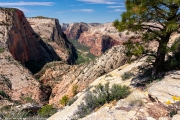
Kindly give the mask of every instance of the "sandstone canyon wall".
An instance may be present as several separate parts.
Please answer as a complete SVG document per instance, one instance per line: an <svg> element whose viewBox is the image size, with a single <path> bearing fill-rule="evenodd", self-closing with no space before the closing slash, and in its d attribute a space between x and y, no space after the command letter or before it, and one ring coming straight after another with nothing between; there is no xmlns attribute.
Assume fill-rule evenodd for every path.
<svg viewBox="0 0 180 120"><path fill-rule="evenodd" d="M70 24L65 24L61 25L63 26L62 28L68 39L74 40L78 40L79 43L86 46L90 47L90 53L91 53L96 56L99 56L106 51L114 46L119 45L128 40L130 37L136 35L132 33L126 35L126 31L122 32L118 32L118 31L113 25L113 23L107 23L103 24L95 23L72 23Z"/></svg>
<svg viewBox="0 0 180 120"><path fill-rule="evenodd" d="M59 100L63 97L61 96L67 95L72 96L72 89L73 85L78 85L78 90L80 91L87 87L87 86L97 78L122 65L124 65L127 59L126 54L125 56L124 50L125 50L123 46L114 46L114 47L107 51L106 53L87 64L75 65L73 66L67 65L61 62L57 62L49 63L38 73L34 76L38 78L39 78L41 82L45 85L50 85L52 89L52 93L49 102L50 104L59 105Z"/></svg>
<svg viewBox="0 0 180 120"><path fill-rule="evenodd" d="M27 19L29 22L34 31L42 38L44 42L52 46L55 51L57 54L61 59L62 60L70 64L74 63L75 59L77 58L76 51L73 45L67 40L66 36L63 32L59 23L58 19L52 18L41 18L35 17L33 18L27 18Z"/></svg>
<svg viewBox="0 0 180 120"><path fill-rule="evenodd" d="M41 61L48 62L59 58L55 53L55 52L51 50L44 48L40 42L44 43L43 42L43 41L39 39L40 38L36 35L26 19L22 11L18 10L19 9L5 8L0 8L0 91L6 93L14 102L14 100L23 101L23 98L29 97L40 103L44 102L48 100L51 93L51 88L47 87L48 86L43 86L36 80L32 77L32 73L29 72L26 68L21 65L25 64L29 61L33 61L37 62ZM54 56L52 57L53 54L50 54L54 52ZM45 42L44 45L46 45ZM49 50L48 52L47 49ZM2 97L1 95L0 98Z"/></svg>
<svg viewBox="0 0 180 120"><path fill-rule="evenodd" d="M92 28L90 27L101 25L98 23L87 23L81 22L79 23L75 23L67 24L63 23L62 25L62 29L66 35L68 39L74 40L78 40L81 34L82 33L89 30L89 28Z"/></svg>
<svg viewBox="0 0 180 120"><path fill-rule="evenodd" d="M53 61L54 59L58 59L57 56L51 56L51 52L53 53L53 51L49 52L48 54L47 50L40 44L40 39L33 30L26 19L22 11L21 11L17 9L8 9L2 8L1 11L1 17L0 21L1 25L1 32L0 36L1 38L0 42L0 46L8 50L12 54L15 59L23 63L27 62L28 61L42 61L40 60L47 61Z"/></svg>
<svg viewBox="0 0 180 120"><path fill-rule="evenodd" d="M130 37L134 35L133 33L127 34L126 35L126 31L122 32L118 32L115 27L114 27L112 23L105 23L107 24L102 24L98 26L91 27L88 31L83 32L80 36L78 40L79 42L80 43L91 48L90 51L90 52L96 56L98 56L105 52L107 50L114 46L119 45L120 45L124 42L128 40Z"/></svg>

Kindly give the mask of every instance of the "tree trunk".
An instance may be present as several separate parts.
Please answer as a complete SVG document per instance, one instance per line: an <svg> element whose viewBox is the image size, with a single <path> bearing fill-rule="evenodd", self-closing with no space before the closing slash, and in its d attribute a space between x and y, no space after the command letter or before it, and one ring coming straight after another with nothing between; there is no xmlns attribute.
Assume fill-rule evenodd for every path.
<svg viewBox="0 0 180 120"><path fill-rule="evenodd" d="M166 50L167 45L170 38L170 34L169 34L165 36L164 36L159 43L159 48L158 46L157 54L154 66L153 76L154 75L156 76L163 71L164 64L165 60Z"/></svg>

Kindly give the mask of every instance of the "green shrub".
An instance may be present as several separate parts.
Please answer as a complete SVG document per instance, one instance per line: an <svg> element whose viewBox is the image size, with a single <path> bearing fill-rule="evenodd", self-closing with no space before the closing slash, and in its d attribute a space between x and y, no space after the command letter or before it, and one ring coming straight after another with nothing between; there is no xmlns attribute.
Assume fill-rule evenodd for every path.
<svg viewBox="0 0 180 120"><path fill-rule="evenodd" d="M56 109L52 107L54 106L51 105L46 105L42 107L38 112L38 114L42 117L46 118L49 117L55 113L56 113Z"/></svg>
<svg viewBox="0 0 180 120"><path fill-rule="evenodd" d="M129 72L124 72L124 73L121 77L123 81L129 79L133 76L133 73Z"/></svg>
<svg viewBox="0 0 180 120"><path fill-rule="evenodd" d="M10 110L12 106L11 105L7 105L2 107L1 106L0 111L9 111Z"/></svg>
<svg viewBox="0 0 180 120"><path fill-rule="evenodd" d="M0 53L4 52L5 50L2 48L0 48Z"/></svg>
<svg viewBox="0 0 180 120"><path fill-rule="evenodd" d="M45 119L38 115L32 115L27 111L20 111L12 110L13 109L9 110L0 111L0 120L45 120Z"/></svg>
<svg viewBox="0 0 180 120"><path fill-rule="evenodd" d="M88 92L85 97L85 99L84 97L85 102L78 106L78 111L76 113L77 117L80 118L84 117L88 114L89 114L95 109L103 105L107 102L108 103L114 100L117 100L125 98L126 96L130 94L130 92L129 87L125 86L123 86L116 84L113 85L111 89L109 86L109 83L107 83L104 85L100 84L94 87L96 88L91 92Z"/></svg>
<svg viewBox="0 0 180 120"><path fill-rule="evenodd" d="M114 84L110 90L111 91L110 100L117 100L122 99L126 97L128 97L126 96L130 94L129 87L125 86L117 85L119 84Z"/></svg>
<svg viewBox="0 0 180 120"><path fill-rule="evenodd" d="M20 111L7 111L9 112L5 111L1 111L1 112L0 116L1 114L0 120L2 118L4 120L22 120L27 118L28 114L28 112Z"/></svg>
<svg viewBox="0 0 180 120"><path fill-rule="evenodd" d="M4 91L0 91L0 95L4 98L5 98L9 100L11 99L9 95L7 95Z"/></svg>
<svg viewBox="0 0 180 120"><path fill-rule="evenodd" d="M34 100L30 97L23 97L22 100L23 100L27 103L32 103L36 101Z"/></svg>
<svg viewBox="0 0 180 120"><path fill-rule="evenodd" d="M69 97L66 95L64 95L60 101L60 104L64 106L66 106L69 101Z"/></svg>
<svg viewBox="0 0 180 120"><path fill-rule="evenodd" d="M78 92L78 85L73 85L72 90L73 96L75 96Z"/></svg>

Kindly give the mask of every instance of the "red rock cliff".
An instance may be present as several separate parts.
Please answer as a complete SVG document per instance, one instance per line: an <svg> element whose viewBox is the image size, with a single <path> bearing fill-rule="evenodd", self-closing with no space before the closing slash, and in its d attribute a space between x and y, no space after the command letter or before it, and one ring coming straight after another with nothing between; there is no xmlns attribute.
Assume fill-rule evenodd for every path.
<svg viewBox="0 0 180 120"><path fill-rule="evenodd" d="M78 40L80 36L83 32L88 31L91 27L101 25L98 23L88 23L90 24L81 22L79 23L64 24L63 23L62 28L68 39L74 40Z"/></svg>
<svg viewBox="0 0 180 120"><path fill-rule="evenodd" d="M80 43L91 48L90 51L93 54L97 56L101 55L103 53L107 50L114 46L119 45L120 45L125 41L126 41L133 35L135 34L131 33L128 35L127 36L126 31L122 32L118 32L112 24L113 23L107 23L105 24L104 24L92 27L87 31L83 32L80 36L78 40L79 42Z"/></svg>
<svg viewBox="0 0 180 120"><path fill-rule="evenodd" d="M6 43L4 47L7 47L8 49L15 59L24 63L28 61L42 61L40 60L47 61L52 61L53 59L51 56L44 47L39 42L41 41L29 24L24 15L23 12L17 9L11 9L13 10L7 9L5 9L1 11L1 15L3 15L4 19L0 19L2 20L0 22L5 24L7 28L8 29L3 32L7 32L8 38L3 41L0 42L4 43L2 42Z"/></svg>
<svg viewBox="0 0 180 120"><path fill-rule="evenodd" d="M33 18L27 18L27 19L29 22L34 31L43 39L43 41L52 46L59 57L64 61L69 63L73 63L76 58L76 54L73 46L67 39L65 34L63 32L59 23L58 19L50 18L40 18L37 17Z"/></svg>
<svg viewBox="0 0 180 120"><path fill-rule="evenodd" d="M35 32L34 34L34 32L24 16L23 12L17 9L7 8L0 8L0 50L1 48L0 55L0 91L4 91L12 100L17 100L22 102L24 98L29 97L39 103L46 102L49 98L49 96L51 92L51 88L50 88L46 86L42 86L38 81L34 79L31 72L24 67L19 63L25 63L29 61L44 61L48 62L53 60L52 55L51 57L52 50L50 51L51 50L47 48L46 44L44 44L42 40L41 41Z"/></svg>

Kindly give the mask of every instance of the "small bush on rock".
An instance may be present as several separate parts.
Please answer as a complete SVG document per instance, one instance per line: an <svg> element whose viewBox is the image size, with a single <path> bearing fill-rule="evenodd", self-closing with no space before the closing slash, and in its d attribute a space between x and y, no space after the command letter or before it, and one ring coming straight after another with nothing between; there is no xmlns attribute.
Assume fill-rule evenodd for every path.
<svg viewBox="0 0 180 120"><path fill-rule="evenodd" d="M75 116L77 116L77 118L81 118L84 117L92 112L97 108L105 104L106 103L108 103L114 100L117 100L122 99L128 96L130 93L129 87L125 86L123 86L116 84L113 85L111 89L109 86L109 83L107 83L104 85L100 84L94 87L96 88L91 92L88 92L85 97L85 99L84 97L85 102L78 106L78 111L77 111Z"/></svg>
<svg viewBox="0 0 180 120"><path fill-rule="evenodd" d="M42 107L38 112L38 114L42 117L46 118L49 117L55 113L56 113L56 109L52 107L54 106L51 105L46 105Z"/></svg>
<svg viewBox="0 0 180 120"><path fill-rule="evenodd" d="M73 85L72 90L73 96L75 96L78 92L78 85Z"/></svg>
<svg viewBox="0 0 180 120"><path fill-rule="evenodd" d="M64 95L60 101L60 104L64 106L66 106L69 101L69 97L66 95Z"/></svg>
<svg viewBox="0 0 180 120"><path fill-rule="evenodd" d="M5 50L2 48L0 48L0 53L3 53Z"/></svg>
<svg viewBox="0 0 180 120"><path fill-rule="evenodd" d="M30 97L26 96L28 97L23 97L22 100L23 100L27 103L36 103L36 101Z"/></svg>
<svg viewBox="0 0 180 120"><path fill-rule="evenodd" d="M28 112L18 111L7 111L9 112L5 111L1 111L0 116L0 120L2 119L3 120L22 120L27 118L28 114Z"/></svg>
<svg viewBox="0 0 180 120"><path fill-rule="evenodd" d="M129 95L130 91L129 92L129 87L125 86L117 85L119 84L114 84L111 89L111 93L110 98L111 102L113 100L117 100L122 99L128 96L126 95Z"/></svg>
<svg viewBox="0 0 180 120"><path fill-rule="evenodd" d="M133 73L129 72L124 72L124 73L121 77L123 81L129 79L133 76Z"/></svg>

